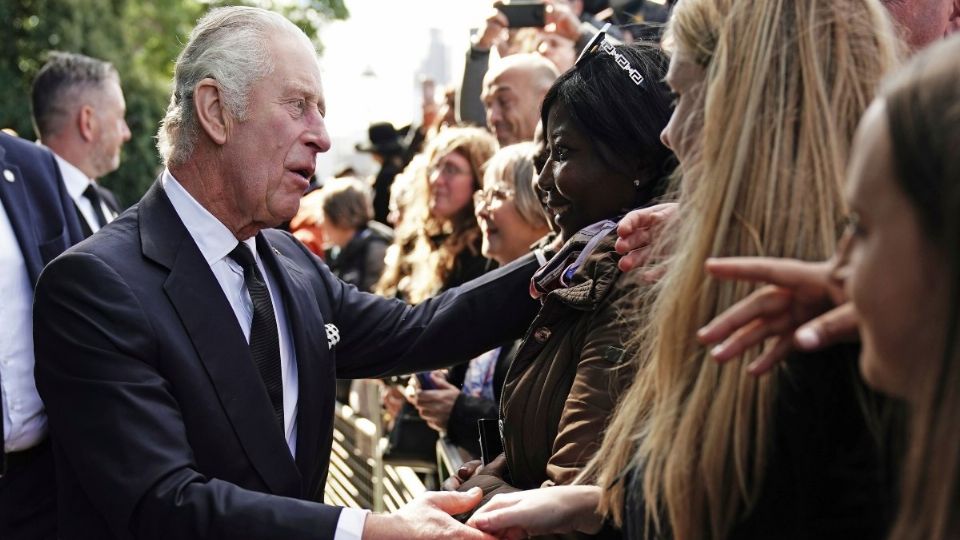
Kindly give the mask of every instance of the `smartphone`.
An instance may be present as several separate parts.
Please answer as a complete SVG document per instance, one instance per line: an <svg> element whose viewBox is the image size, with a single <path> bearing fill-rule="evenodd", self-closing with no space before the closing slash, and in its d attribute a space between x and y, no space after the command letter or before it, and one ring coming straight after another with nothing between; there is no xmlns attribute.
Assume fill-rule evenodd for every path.
<svg viewBox="0 0 960 540"><path fill-rule="evenodd" d="M433 380L432 380L430 372L420 372L415 374L420 386L421 390L435 390L437 387Z"/></svg>
<svg viewBox="0 0 960 540"><path fill-rule="evenodd" d="M478 420L479 437L482 464L486 465L500 454L504 452L502 440L500 432L498 419L482 418Z"/></svg>
<svg viewBox="0 0 960 540"><path fill-rule="evenodd" d="M545 24L545 4L541 1L514 1L508 3L498 2L494 4L494 7L504 14L508 21L508 27L512 28L525 27L543 27Z"/></svg>

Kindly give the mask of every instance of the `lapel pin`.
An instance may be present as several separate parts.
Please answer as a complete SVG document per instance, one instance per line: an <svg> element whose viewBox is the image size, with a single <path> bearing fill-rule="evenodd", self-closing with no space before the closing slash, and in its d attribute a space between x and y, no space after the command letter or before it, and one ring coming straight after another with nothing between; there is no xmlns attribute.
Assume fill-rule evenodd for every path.
<svg viewBox="0 0 960 540"><path fill-rule="evenodd" d="M15 177L14 173L10 170L8 169L4 169L3 174L5 180L11 183L15 182Z"/></svg>

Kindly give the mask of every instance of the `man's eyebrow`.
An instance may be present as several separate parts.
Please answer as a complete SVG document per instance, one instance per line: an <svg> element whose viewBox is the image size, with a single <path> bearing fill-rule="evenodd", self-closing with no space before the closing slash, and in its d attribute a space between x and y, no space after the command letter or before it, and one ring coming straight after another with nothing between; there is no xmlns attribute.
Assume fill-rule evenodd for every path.
<svg viewBox="0 0 960 540"><path fill-rule="evenodd" d="M505 93L514 93L513 88L509 85L496 85L498 86L492 87L491 91L485 94L487 96L492 97L495 95Z"/></svg>
<svg viewBox="0 0 960 540"><path fill-rule="evenodd" d="M284 85L284 95L299 95L315 101L322 101L321 95L313 88L307 85L297 81L287 81Z"/></svg>

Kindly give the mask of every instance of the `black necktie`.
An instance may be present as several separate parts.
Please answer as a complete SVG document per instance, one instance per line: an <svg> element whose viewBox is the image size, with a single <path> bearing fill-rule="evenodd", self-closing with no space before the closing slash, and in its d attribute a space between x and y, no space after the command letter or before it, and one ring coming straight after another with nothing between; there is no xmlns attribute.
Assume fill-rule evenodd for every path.
<svg viewBox="0 0 960 540"><path fill-rule="evenodd" d="M101 198L94 184L90 183L83 193L83 196L89 200L92 206L94 215L99 227L103 227L107 224L107 220L102 208L102 203Z"/></svg>
<svg viewBox="0 0 960 540"><path fill-rule="evenodd" d="M253 254L247 245L242 242L228 255L244 269L244 280L253 304L253 316L250 334L250 347L253 359L257 367L272 404L275 416L284 433L283 395L279 341L276 318L269 292L264 278L256 264Z"/></svg>

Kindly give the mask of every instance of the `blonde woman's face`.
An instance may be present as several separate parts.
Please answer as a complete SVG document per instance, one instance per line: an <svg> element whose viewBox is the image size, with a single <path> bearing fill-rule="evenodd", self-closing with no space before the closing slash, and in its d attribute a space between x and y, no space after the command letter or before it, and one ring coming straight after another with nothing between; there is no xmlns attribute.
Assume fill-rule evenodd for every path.
<svg viewBox="0 0 960 540"><path fill-rule="evenodd" d="M850 206L851 222L838 254L836 271L860 316L860 331L863 344L860 361L860 368L867 382L878 390L911 400L910 390L917 387L917 374L932 367L941 354L945 336L942 330L946 319L946 274L942 260L922 232L914 206L903 192L895 176L888 122L883 104L875 102L867 111L857 133L850 164L846 197Z"/></svg>
<svg viewBox="0 0 960 540"><path fill-rule="evenodd" d="M672 56L666 77L666 81L675 95L675 108L667 125L661 134L661 140L668 147L673 150L679 161L681 169L690 163L693 158L695 142L703 128L705 70L680 50Z"/></svg>

